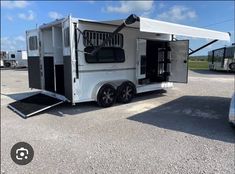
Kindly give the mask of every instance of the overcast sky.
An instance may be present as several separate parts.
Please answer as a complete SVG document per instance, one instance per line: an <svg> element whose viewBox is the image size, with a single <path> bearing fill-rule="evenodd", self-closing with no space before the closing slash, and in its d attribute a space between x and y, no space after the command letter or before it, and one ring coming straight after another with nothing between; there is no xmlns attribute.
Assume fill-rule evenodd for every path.
<svg viewBox="0 0 235 174"><path fill-rule="evenodd" d="M231 33L232 35L230 43L221 41L197 53L197 55L206 55L208 50L221 47L225 45L230 45L234 40L234 1L155 1L53 1L1 1L1 50L12 50L25 49L26 46L25 41L25 31L56 19L68 16L70 14L75 17L97 20L101 20L125 18L132 13L149 18L172 22L198 27L202 27ZM194 49L209 41L204 39L190 39L190 47Z"/></svg>

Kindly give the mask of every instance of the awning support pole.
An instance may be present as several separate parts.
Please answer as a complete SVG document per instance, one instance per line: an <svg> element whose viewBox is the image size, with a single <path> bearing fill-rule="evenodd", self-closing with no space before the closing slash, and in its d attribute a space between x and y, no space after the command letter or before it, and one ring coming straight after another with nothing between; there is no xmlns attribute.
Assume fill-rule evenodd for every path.
<svg viewBox="0 0 235 174"><path fill-rule="evenodd" d="M191 55L200 50L214 43L215 42L219 41L218 40L214 40L202 46L197 49L190 52L189 55Z"/></svg>
<svg viewBox="0 0 235 174"><path fill-rule="evenodd" d="M95 55L101 48L105 46L105 44L109 42L114 36L116 34L122 30L125 26L135 23L137 21L139 21L139 17L133 14L131 15L119 26L114 30L110 36L106 39L95 49L91 52L91 55Z"/></svg>

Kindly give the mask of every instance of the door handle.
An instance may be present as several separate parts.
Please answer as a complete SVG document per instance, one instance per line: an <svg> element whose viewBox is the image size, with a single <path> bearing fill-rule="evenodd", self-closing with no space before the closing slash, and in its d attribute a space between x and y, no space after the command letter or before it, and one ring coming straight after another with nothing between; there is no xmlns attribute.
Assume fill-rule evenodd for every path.
<svg viewBox="0 0 235 174"><path fill-rule="evenodd" d="M184 63L187 63L187 60L184 60Z"/></svg>

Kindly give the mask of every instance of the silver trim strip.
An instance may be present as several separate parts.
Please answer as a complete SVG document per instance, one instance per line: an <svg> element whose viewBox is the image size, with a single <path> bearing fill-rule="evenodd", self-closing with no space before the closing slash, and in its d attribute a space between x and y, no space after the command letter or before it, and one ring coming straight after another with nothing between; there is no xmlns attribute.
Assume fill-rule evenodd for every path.
<svg viewBox="0 0 235 174"><path fill-rule="evenodd" d="M120 69L108 69L94 70L80 70L79 73L90 72L100 72L105 71L103 72L112 71L121 71L130 70L134 70L137 68L124 68Z"/></svg>
<svg viewBox="0 0 235 174"><path fill-rule="evenodd" d="M26 118L26 115L22 113L21 112L10 105L8 105L9 108L13 110L13 111L17 113L21 116L25 118Z"/></svg>

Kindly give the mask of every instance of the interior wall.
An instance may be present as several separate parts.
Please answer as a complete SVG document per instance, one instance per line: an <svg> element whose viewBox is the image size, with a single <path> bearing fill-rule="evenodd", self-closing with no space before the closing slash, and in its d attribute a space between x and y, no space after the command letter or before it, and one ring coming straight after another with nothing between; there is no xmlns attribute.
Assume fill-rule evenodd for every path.
<svg viewBox="0 0 235 174"><path fill-rule="evenodd" d="M63 64L63 52L62 37L62 28L60 27L53 27L53 47L54 59L54 63L57 64Z"/></svg>
<svg viewBox="0 0 235 174"><path fill-rule="evenodd" d="M52 30L51 28L49 29L44 29L42 33L42 38L43 38L42 40L44 56L52 56L53 54L53 49L52 34Z"/></svg>

